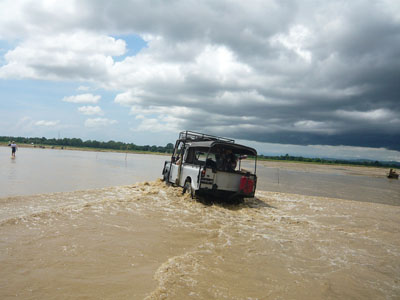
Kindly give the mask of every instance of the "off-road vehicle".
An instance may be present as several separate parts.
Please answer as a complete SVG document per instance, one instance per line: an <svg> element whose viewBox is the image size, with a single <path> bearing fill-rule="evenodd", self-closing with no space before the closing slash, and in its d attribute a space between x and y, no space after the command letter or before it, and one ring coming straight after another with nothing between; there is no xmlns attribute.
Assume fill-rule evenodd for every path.
<svg viewBox="0 0 400 300"><path fill-rule="evenodd" d="M254 197L257 180L256 173L257 153L255 149L243 145L237 144L231 139L189 131L184 131L179 133L179 137L175 144L174 150L170 161L165 161L164 167L162 172L163 180L170 184L183 187L183 193L187 192L193 197L197 194L202 194L221 197L227 200L238 200L250 197ZM246 162L242 161L247 158Z"/></svg>

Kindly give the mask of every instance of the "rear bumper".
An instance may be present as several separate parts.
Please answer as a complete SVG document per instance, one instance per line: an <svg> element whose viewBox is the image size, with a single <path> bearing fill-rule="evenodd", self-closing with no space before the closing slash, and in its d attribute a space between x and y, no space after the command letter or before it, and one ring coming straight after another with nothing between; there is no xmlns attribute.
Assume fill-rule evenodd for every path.
<svg viewBox="0 0 400 300"><path fill-rule="evenodd" d="M226 198L233 198L237 197L244 198L253 198L255 194L255 192L254 191L250 193L245 193L238 191L230 191L218 189L218 187L210 188L203 188L205 187L198 189L197 193L215 197Z"/></svg>

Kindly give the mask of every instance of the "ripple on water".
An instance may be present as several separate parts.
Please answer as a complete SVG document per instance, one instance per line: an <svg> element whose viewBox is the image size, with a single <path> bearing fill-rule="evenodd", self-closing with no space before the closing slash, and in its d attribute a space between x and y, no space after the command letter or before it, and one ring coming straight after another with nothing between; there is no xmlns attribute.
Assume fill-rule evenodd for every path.
<svg viewBox="0 0 400 300"><path fill-rule="evenodd" d="M286 298L309 299L334 298L397 298L400 294L400 244L399 223L400 207L335 199L259 191L254 198L236 206L220 203L204 204L185 195L180 188L168 187L159 181L95 190L9 198L2 203L0 250L1 254L0 286L7 287L0 292L0 296L19 293L21 297L53 298L57 295L61 297L104 297L162 299L192 298L201 299L219 298L240 299Z"/></svg>

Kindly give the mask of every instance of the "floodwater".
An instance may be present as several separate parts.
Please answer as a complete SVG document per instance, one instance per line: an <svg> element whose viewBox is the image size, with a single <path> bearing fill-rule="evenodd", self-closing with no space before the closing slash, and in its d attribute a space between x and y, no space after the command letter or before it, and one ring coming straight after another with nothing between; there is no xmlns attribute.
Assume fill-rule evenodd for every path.
<svg viewBox="0 0 400 300"><path fill-rule="evenodd" d="M6 147L0 147L0 197L56 192L62 192L93 189L114 186L132 184L138 182L155 180L161 177L161 173L165 160L169 160L169 156L118 153L108 152L98 152L24 148L20 148L15 159L10 158L10 149ZM269 162L259 162L257 166L258 186L259 190L271 191L337 198L394 205L400 205L400 186L399 181L387 179L384 174L388 171L383 169L380 174L373 176L364 176L363 172L352 173L335 166L323 169L314 169L307 170L296 168L282 168L281 164ZM254 165L254 161L243 161L244 167L251 170Z"/></svg>
<svg viewBox="0 0 400 300"><path fill-rule="evenodd" d="M146 180L153 180L161 176L162 166L167 157L158 155L147 155L105 152L99 152L26 148L19 148L16 154L16 158L12 160L10 148L0 146L0 156L1 160L0 171L0 197L20 195L27 195L43 193L93 189L119 185L124 185Z"/></svg>
<svg viewBox="0 0 400 300"><path fill-rule="evenodd" d="M366 202L379 203L393 205L400 205L400 181L386 178L389 169L360 167L326 166L312 166L304 169L304 164L298 164L302 167L290 168L292 167L285 167L286 163L260 162L257 168L258 184L258 188L262 190L326 197L346 199Z"/></svg>
<svg viewBox="0 0 400 300"><path fill-rule="evenodd" d="M196 201L181 193L182 189L168 186L157 179L165 157L143 155L138 157L116 153L86 153L65 151L30 149L37 160L45 153L46 161L54 165L38 167L31 162L25 149L20 149L14 162L4 160L1 165L1 188L8 185L2 181L19 181L19 196L8 190L0 201L0 299L400 299L400 214L398 180L388 183L380 177L338 174L338 170L315 173L322 181L298 178L303 176L315 178L308 172L281 170L277 184L265 183L265 177L259 177L258 187L270 184L270 190L258 190L256 197L236 206L209 202L202 199ZM352 178L349 184L359 183L352 189L352 193L363 193L365 177L384 191L386 183L391 187L384 200L370 198L353 200L289 193L283 189L289 180L286 172L291 175L291 182L302 179L308 187L301 192L307 193L313 184L321 189L316 193L329 193L322 183L326 176ZM25 188L36 193L33 183L22 182L30 176L23 177L24 161L35 170L35 176L51 185L63 180L68 192L53 192L44 184L37 195L24 195ZM68 163L51 176L42 174L58 168L56 155L64 155ZM91 164L91 169L70 185L72 170L84 171ZM137 183L136 167L150 178ZM12 176L4 175L7 162L15 167ZM336 184L346 187L344 194L351 189L338 179ZM104 188L95 185L97 180L102 181ZM278 171L271 167L271 175ZM126 177L129 182L118 182ZM157 171L146 169L155 166Z"/></svg>

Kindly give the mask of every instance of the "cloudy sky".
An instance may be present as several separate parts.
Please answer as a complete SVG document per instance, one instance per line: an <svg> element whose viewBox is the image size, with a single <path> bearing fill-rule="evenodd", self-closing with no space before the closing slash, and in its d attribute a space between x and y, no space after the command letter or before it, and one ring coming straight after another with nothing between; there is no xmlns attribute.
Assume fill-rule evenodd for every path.
<svg viewBox="0 0 400 300"><path fill-rule="evenodd" d="M93 0L65 1L40 1L0 0L0 135L62 137L132 142L138 144L163 145L174 141L179 131L188 129L234 138L257 148L261 154L285 154L326 157L359 157L383 160L400 160L400 0L306 1L255 0L247 1L193 1L189 0L119 1Z"/></svg>

